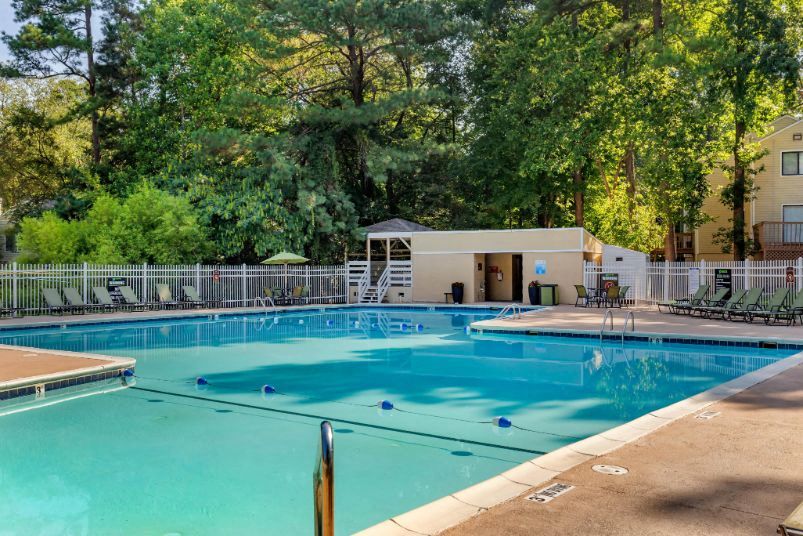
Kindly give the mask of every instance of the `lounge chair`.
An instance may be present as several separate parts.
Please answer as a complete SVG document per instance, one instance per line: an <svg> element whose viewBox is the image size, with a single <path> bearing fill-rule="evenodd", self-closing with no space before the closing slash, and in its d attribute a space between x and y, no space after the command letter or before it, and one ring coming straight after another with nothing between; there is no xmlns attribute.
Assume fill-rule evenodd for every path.
<svg viewBox="0 0 803 536"><path fill-rule="evenodd" d="M598 298L590 295L588 291L584 285L574 285L577 292L577 299L576 297L575 307L589 307L591 304L600 302Z"/></svg>
<svg viewBox="0 0 803 536"><path fill-rule="evenodd" d="M187 286L182 286L182 290L184 293L185 303L198 307L207 307L211 301L202 299L194 286Z"/></svg>
<svg viewBox="0 0 803 536"><path fill-rule="evenodd" d="M97 306L102 308L108 311L113 312L119 309L120 307L113 299L110 294L107 288L103 287L92 287L92 290L96 300L97 300Z"/></svg>
<svg viewBox="0 0 803 536"><path fill-rule="evenodd" d="M721 288L715 292L715 294L709 299L703 299L700 305L691 307L688 312L693 316L696 312L701 314L706 308L716 307L720 307L724 305L726 301L726 297L730 290L726 288Z"/></svg>
<svg viewBox="0 0 803 536"><path fill-rule="evenodd" d="M144 311L149 308L150 304L140 301L133 290L130 286L120 286L119 289L123 299L123 304L130 309L135 311L137 310Z"/></svg>
<svg viewBox="0 0 803 536"><path fill-rule="evenodd" d="M164 284L157 284L156 287L157 291L158 303L161 307L166 309L173 308L178 308L180 305L180 303L172 297L172 294L169 287Z"/></svg>
<svg viewBox="0 0 803 536"><path fill-rule="evenodd" d="M69 287L63 288L63 294L67 301L73 312L79 312L83 314L92 307L92 306L85 303L80 293L75 288Z"/></svg>
<svg viewBox="0 0 803 536"><path fill-rule="evenodd" d="M715 316L720 316L724 318L728 311L738 305L744 297L747 291L741 289L733 291L730 297L726 300L724 304L715 306L698 306L696 310L700 315L702 317L709 319L713 318Z"/></svg>
<svg viewBox="0 0 803 536"><path fill-rule="evenodd" d="M752 311L747 315L746 320L751 323L755 318L763 318L766 325L767 324L785 321L788 326L795 322L795 318L803 312L803 289L796 295L790 306L785 306L782 300L779 304L771 302L765 310L757 311ZM790 291L786 289L779 290L787 290L787 297Z"/></svg>
<svg viewBox="0 0 803 536"><path fill-rule="evenodd" d="M658 302L658 306L659 312L663 312L662 307L668 308L670 313L679 314L676 308L679 306L698 306L702 304L702 301L709 290L710 286L711 285L705 284L699 286L696 292L692 296L684 298L677 298L671 301Z"/></svg>
<svg viewBox="0 0 803 536"><path fill-rule="evenodd" d="M756 287L749 290L741 302L727 311L724 316L725 319L731 321L738 317L744 320L748 312L760 309L759 302L764 289Z"/></svg>
<svg viewBox="0 0 803 536"><path fill-rule="evenodd" d="M765 324L769 324L770 319L777 318L779 313L786 312L787 325L791 324L795 317L787 312L788 310L785 305L786 300L789 296L789 288L778 288L772 295L769 302L765 308L746 312L744 316L745 321L752 323L755 318L763 318Z"/></svg>
<svg viewBox="0 0 803 536"><path fill-rule="evenodd" d="M50 315L56 313L61 314L65 312L72 312L71 308L64 303L58 289L46 288L42 290L42 295L45 301L45 308Z"/></svg>

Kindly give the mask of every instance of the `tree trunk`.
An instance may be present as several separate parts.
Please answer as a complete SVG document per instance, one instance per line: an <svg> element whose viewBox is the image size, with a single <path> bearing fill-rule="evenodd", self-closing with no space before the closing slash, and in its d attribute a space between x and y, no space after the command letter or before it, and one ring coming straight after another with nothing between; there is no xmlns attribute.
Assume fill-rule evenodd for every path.
<svg viewBox="0 0 803 536"><path fill-rule="evenodd" d="M575 223L577 227L584 227L584 175L582 169L578 169L573 173L574 193L574 201Z"/></svg>
<svg viewBox="0 0 803 536"><path fill-rule="evenodd" d="M733 258L737 261L744 261L746 254L745 225L746 170L744 162L741 157L741 150L743 146L746 127L744 121L737 119L735 125L735 136L733 150L734 166L733 179Z"/></svg>
<svg viewBox="0 0 803 536"><path fill-rule="evenodd" d="M92 101L91 128L92 162L96 165L100 163L100 152L99 119L95 101L94 100L96 93L96 82L94 60L94 49L91 20L92 14L92 7L91 2L87 2L84 12L85 17L87 48L87 72L90 100Z"/></svg>
<svg viewBox="0 0 803 536"><path fill-rule="evenodd" d="M635 151L631 142L628 146L625 156L625 174L627 183L628 205L628 209L631 217L635 207L636 186Z"/></svg>
<svg viewBox="0 0 803 536"><path fill-rule="evenodd" d="M653 24L653 35L657 38L661 38L664 26L663 13L663 9L662 0L653 0L652 8Z"/></svg>
<svg viewBox="0 0 803 536"><path fill-rule="evenodd" d="M664 254L665 260L672 262L676 261L677 257L676 246L676 238L674 226L670 221L668 228L664 241Z"/></svg>

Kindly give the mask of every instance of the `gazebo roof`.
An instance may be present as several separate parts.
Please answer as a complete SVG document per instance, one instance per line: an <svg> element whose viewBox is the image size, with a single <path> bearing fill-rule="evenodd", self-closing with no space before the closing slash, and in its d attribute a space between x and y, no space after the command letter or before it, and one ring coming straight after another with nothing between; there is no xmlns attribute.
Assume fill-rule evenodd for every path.
<svg viewBox="0 0 803 536"><path fill-rule="evenodd" d="M433 231L433 229L401 218L395 218L371 225L364 228L369 238L408 237L415 232L424 232Z"/></svg>

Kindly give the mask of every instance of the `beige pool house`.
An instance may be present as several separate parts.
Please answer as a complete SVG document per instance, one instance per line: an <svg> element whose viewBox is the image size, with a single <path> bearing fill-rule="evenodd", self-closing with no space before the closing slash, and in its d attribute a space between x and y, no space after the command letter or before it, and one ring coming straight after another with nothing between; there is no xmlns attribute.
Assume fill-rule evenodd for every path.
<svg viewBox="0 0 803 536"><path fill-rule="evenodd" d="M464 303L501 302L527 302L527 287L530 281L557 285L563 301L574 300L574 285L583 282L583 261L600 261L604 244L583 228L443 231L436 231L406 220L394 219L365 228L366 251L363 258L349 262L350 301L358 303L450 302L452 282L464 283Z"/></svg>

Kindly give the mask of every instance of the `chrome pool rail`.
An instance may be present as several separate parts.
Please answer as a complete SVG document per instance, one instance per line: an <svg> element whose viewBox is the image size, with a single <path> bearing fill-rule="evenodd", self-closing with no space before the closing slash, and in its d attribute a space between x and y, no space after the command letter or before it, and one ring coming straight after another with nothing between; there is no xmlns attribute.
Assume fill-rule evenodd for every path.
<svg viewBox="0 0 803 536"><path fill-rule="evenodd" d="M612 332L614 328L613 321L613 313L611 309L606 309L603 319L599 334L600 340L601 341L603 340L603 336L605 329L606 322L610 317L610 329Z"/></svg>
<svg viewBox="0 0 803 536"><path fill-rule="evenodd" d="M270 302L274 315L278 314L274 300L270 297L254 297L254 307L258 307L258 304L262 306L267 312L267 304Z"/></svg>
<svg viewBox="0 0 803 536"><path fill-rule="evenodd" d="M313 475L314 517L314 535L319 536L334 536L334 450L332 425L327 421L322 421L320 428L320 441L318 445L318 450L315 469Z"/></svg>
<svg viewBox="0 0 803 536"><path fill-rule="evenodd" d="M621 334L621 338L622 344L624 341L625 333L627 329L628 319L631 323L631 332L635 332L635 316L633 311L628 311L622 330Z"/></svg>
<svg viewBox="0 0 803 536"><path fill-rule="evenodd" d="M502 311L494 318L499 319L504 318L506 313L513 312L509 318L520 319L522 314L520 305L516 303L511 303L503 308Z"/></svg>

